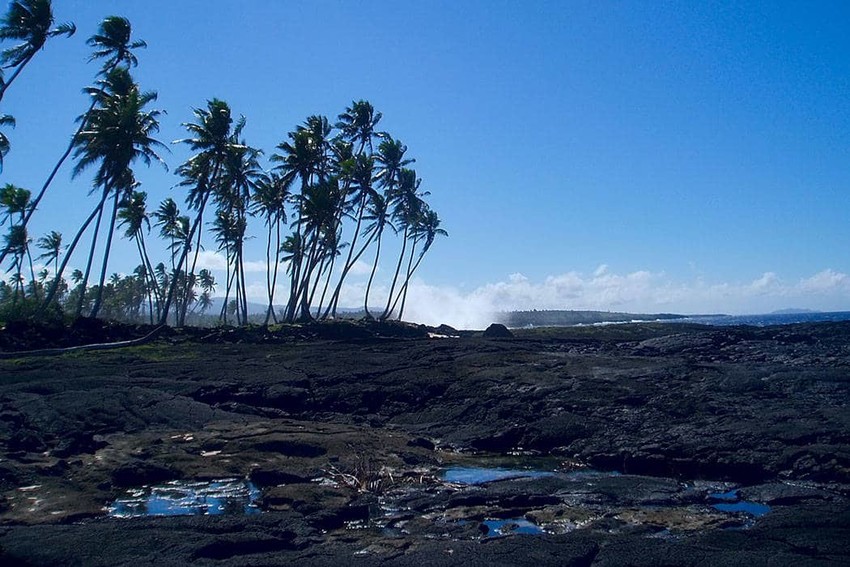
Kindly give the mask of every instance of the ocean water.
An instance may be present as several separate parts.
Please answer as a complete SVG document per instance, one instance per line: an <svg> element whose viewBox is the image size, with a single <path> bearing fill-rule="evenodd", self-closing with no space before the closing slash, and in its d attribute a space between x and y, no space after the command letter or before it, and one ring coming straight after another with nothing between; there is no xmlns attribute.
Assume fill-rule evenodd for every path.
<svg viewBox="0 0 850 567"><path fill-rule="evenodd" d="M841 312L814 312L792 313L779 313L748 315L702 315L687 317L683 319L670 320L671 323L694 323L719 326L725 326L746 325L763 327L763 326L805 323L850 321L850 310Z"/></svg>

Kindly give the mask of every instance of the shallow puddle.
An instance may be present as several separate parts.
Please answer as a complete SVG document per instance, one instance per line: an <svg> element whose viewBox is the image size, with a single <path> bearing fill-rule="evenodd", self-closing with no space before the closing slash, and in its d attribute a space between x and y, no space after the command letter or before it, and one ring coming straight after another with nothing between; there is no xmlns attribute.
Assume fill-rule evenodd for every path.
<svg viewBox="0 0 850 567"><path fill-rule="evenodd" d="M711 506L718 511L729 513L744 513L756 517L760 517L770 512L771 507L765 504L749 501L741 500L737 489L722 493L713 493L708 496L713 500L718 501Z"/></svg>
<svg viewBox="0 0 850 567"><path fill-rule="evenodd" d="M172 481L162 485L128 490L126 497L118 499L108 506L108 515L115 517L123 517L198 515L242 514L256 514L260 512L255 503L260 497L260 490L249 481L237 479L222 479L208 482L192 481Z"/></svg>
<svg viewBox="0 0 850 567"><path fill-rule="evenodd" d="M459 484L465 484L469 485L482 484L495 481L522 478L539 478L549 476L554 476L554 472L538 470L523 469L472 467L451 467L444 469L441 477L444 481Z"/></svg>
<svg viewBox="0 0 850 567"><path fill-rule="evenodd" d="M488 528L487 537L511 535L509 534L518 534L539 535L545 532L537 525L523 518L511 518L513 519L487 520L481 522Z"/></svg>

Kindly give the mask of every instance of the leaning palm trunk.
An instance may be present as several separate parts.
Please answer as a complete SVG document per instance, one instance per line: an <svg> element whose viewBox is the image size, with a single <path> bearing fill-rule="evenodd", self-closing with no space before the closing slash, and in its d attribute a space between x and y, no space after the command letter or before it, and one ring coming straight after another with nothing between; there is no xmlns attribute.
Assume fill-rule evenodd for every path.
<svg viewBox="0 0 850 567"><path fill-rule="evenodd" d="M36 51L32 51L21 63L20 62L13 73L8 80L0 84L0 101L2 101L5 92L20 74L23 69L31 60L35 56Z"/></svg>
<svg viewBox="0 0 850 567"><path fill-rule="evenodd" d="M101 211L107 197L106 192L102 198L78 231L65 254L63 261L56 274L52 283L49 291L39 311L43 311L48 306L55 296L60 284L62 280L62 275L80 239L96 216Z"/></svg>
<svg viewBox="0 0 850 567"><path fill-rule="evenodd" d="M102 302L102 297L108 263L117 215L120 192L116 190L115 193L113 208L106 240L106 243L100 276L99 285L92 309L91 316L96 317L99 312Z"/></svg>
<svg viewBox="0 0 850 567"><path fill-rule="evenodd" d="M225 295L222 308L220 312L219 318L226 326L227 322L227 307L233 280L232 279L230 265L231 265L230 258L229 245L225 247L226 265L225 284Z"/></svg>
<svg viewBox="0 0 850 567"><path fill-rule="evenodd" d="M332 271L333 261L329 264L325 258L322 258L319 264L316 277L314 283L310 296L309 303L312 306L315 295L317 292L322 275L328 271L328 266L329 266ZM325 295L324 291L327 291L327 281L317 307L317 317L320 316Z"/></svg>
<svg viewBox="0 0 850 567"><path fill-rule="evenodd" d="M203 196L199 212L194 221L187 237L187 241L183 247L179 258L175 272L175 276L172 281L168 291L160 320L160 324L166 324L170 306L173 301L178 281L176 274L181 270L186 259L190 248L190 244L194 238L194 236L199 227L203 214L203 210L206 204L209 194Z"/></svg>
<svg viewBox="0 0 850 567"><path fill-rule="evenodd" d="M343 283L346 276L374 240L377 231L373 231L358 252L347 264L344 268L339 281L324 315L327 319L329 311L332 318L336 317L337 306ZM374 268L371 275L374 276Z"/></svg>
<svg viewBox="0 0 850 567"><path fill-rule="evenodd" d="M266 268L267 290L267 294L269 301L263 326L269 325L269 320L274 317L273 305L274 293L274 285L273 281L276 276L277 268L277 253L274 264L272 264L271 257L271 248L273 228L270 221L267 239L266 256ZM275 323L277 322L275 317Z"/></svg>
<svg viewBox="0 0 850 567"><path fill-rule="evenodd" d="M383 228L378 229L377 243L377 247L375 259L373 265L365 294L364 305L364 309L367 319L372 319L374 318L370 312L368 307L368 303L370 291L377 268L380 255Z"/></svg>
<svg viewBox="0 0 850 567"><path fill-rule="evenodd" d="M408 235L408 230L405 226L403 237L403 244L402 249L399 255L399 258L388 296L387 303L383 313L379 318L380 320L384 320L388 318L391 312L391 306L396 285L405 254L407 245Z"/></svg>
<svg viewBox="0 0 850 567"><path fill-rule="evenodd" d="M418 258L415 264L409 274L407 280L404 284L403 288L404 290L402 297L401 305L399 311L399 320L401 320L404 310L409 283L412 276L418 268L422 260L429 248L427 241L425 246L420 253Z"/></svg>
<svg viewBox="0 0 850 567"><path fill-rule="evenodd" d="M402 295L406 293L406 289L408 285L412 272L413 259L418 241L418 239L414 239L411 248L405 273L405 278L394 300L390 309L390 313L394 311ZM400 321L401 317L401 313L399 313L398 318Z"/></svg>
<svg viewBox="0 0 850 567"><path fill-rule="evenodd" d="M28 261L31 277L33 297L37 303L39 301L38 296L38 288L37 281L35 275L33 261L32 256L28 245L26 248L26 253Z"/></svg>
<svg viewBox="0 0 850 567"><path fill-rule="evenodd" d="M149 292L149 297L152 292L155 300L157 318L159 317L161 305L161 298L159 292L159 288L156 281L153 269L150 262L149 256L147 252L143 233L139 232L137 239L142 257L146 270L150 287ZM151 310L151 324L155 323L154 322L153 310Z"/></svg>
<svg viewBox="0 0 850 567"><path fill-rule="evenodd" d="M339 280L336 286L329 302L328 309L332 318L336 318L339 297L345 278L350 270L368 245L371 240L371 236L366 245L363 247L353 259L352 258L361 227L363 214L366 202L365 198L361 197L361 201L359 207L357 217L358 219L349 249L349 252L347 257ZM326 310L324 317L329 316Z"/></svg>
<svg viewBox="0 0 850 567"><path fill-rule="evenodd" d="M312 319L312 315L310 311L309 293L310 291L310 283L318 256L318 249L319 239L317 233L313 238L309 255L307 257L307 261L303 269L304 273L303 278L300 284L300 300L299 311L300 309L299 319L308 321Z"/></svg>
<svg viewBox="0 0 850 567"><path fill-rule="evenodd" d="M77 318L82 315L82 311L85 299L85 294L96 248L105 202L108 197L108 191L105 187L102 199L98 206L97 217L94 230L92 237L92 241L83 278L81 284L81 292L75 314Z"/></svg>
<svg viewBox="0 0 850 567"><path fill-rule="evenodd" d="M23 225L27 226L30 219L34 213L65 160L69 157L75 146L76 141L81 133L88 124L88 120L97 102L96 97L92 97L93 99L88 109L80 121L80 125L72 136L67 147L54 167L33 201L23 221ZM13 76L3 85L2 89L3 93L20 71L20 66ZM120 60L116 60L109 68L105 70L105 76L112 72L117 66ZM0 265L7 255L5 250L0 253ZM2 100L2 92L0 92L0 100Z"/></svg>

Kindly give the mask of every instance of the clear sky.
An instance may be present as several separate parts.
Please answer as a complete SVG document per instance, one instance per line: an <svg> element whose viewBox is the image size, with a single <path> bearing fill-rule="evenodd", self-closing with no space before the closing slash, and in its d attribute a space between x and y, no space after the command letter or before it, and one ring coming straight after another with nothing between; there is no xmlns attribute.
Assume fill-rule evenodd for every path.
<svg viewBox="0 0 850 567"><path fill-rule="evenodd" d="M338 115L353 99L368 99L384 116L381 126L405 142L450 238L439 240L423 263L411 293L411 318L473 325L477 311L495 308L585 308L609 310L747 313L791 307L850 311L850 33L850 2L635 2L561 1L293 2L273 0L56 0L56 19L77 23L77 36L51 40L6 94L1 111L16 116L18 127L6 132L13 144L0 180L37 190L63 149L86 102L80 88L92 83L96 68L84 43L105 15L124 15L134 24L134 35L147 41L134 74L142 87L160 93L155 106L166 110L159 139L168 142L184 136L180 124L211 97L222 98L247 119L246 140L270 154L292 128L310 114ZM55 228L69 236L95 203L88 195L90 172L72 181L66 165L34 220L34 236ZM153 205L168 195L183 202L173 172L139 167L136 174ZM134 248L124 243L109 271L129 272L135 265ZM255 221L247 260L263 261L263 225ZM172 171L187 155L176 145L165 158ZM256 299L262 300L263 273L256 271Z"/></svg>

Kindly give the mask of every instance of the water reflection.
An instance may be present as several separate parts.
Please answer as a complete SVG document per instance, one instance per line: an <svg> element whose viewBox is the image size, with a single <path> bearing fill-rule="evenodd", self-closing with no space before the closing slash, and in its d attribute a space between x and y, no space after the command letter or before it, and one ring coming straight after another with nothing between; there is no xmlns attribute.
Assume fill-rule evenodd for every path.
<svg viewBox="0 0 850 567"><path fill-rule="evenodd" d="M471 467L449 467L444 470L442 477L444 481L460 484L467 484L471 485L516 478L537 478L555 475L553 472L536 470L497 468Z"/></svg>
<svg viewBox="0 0 850 567"><path fill-rule="evenodd" d="M238 479L222 479L208 482L192 481L172 481L162 485L129 490L126 496L118 499L108 507L108 515L115 517L166 516L183 515L256 514L260 512L256 505L261 491L249 481Z"/></svg>

